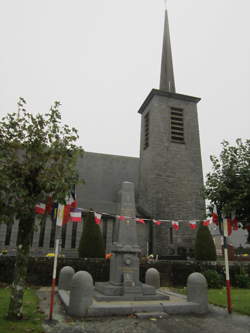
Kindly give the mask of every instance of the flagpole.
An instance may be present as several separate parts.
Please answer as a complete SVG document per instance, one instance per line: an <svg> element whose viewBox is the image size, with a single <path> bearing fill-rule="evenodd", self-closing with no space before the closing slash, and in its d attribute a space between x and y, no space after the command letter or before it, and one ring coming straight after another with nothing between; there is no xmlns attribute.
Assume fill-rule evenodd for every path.
<svg viewBox="0 0 250 333"><path fill-rule="evenodd" d="M55 251L53 267L52 281L51 288L50 303L49 320L53 320L54 300L55 295L56 277L57 267L57 263L59 248L60 236L58 235L61 235L61 229L63 221L64 207L64 205L58 204L57 212L56 217L56 224Z"/></svg>
<svg viewBox="0 0 250 333"><path fill-rule="evenodd" d="M225 268L226 272L226 281L227 299L227 305L228 313L231 314L232 312L231 292L230 276L229 269L228 250L228 243L227 239L228 235L228 220L229 219L225 218L223 220L223 233L224 233L223 237L224 245L223 243L224 251Z"/></svg>
<svg viewBox="0 0 250 333"><path fill-rule="evenodd" d="M55 241L55 253L53 267L52 283L51 287L50 304L49 320L52 320L53 318L54 300L55 295L56 279L57 263L59 247L59 239L58 237Z"/></svg>

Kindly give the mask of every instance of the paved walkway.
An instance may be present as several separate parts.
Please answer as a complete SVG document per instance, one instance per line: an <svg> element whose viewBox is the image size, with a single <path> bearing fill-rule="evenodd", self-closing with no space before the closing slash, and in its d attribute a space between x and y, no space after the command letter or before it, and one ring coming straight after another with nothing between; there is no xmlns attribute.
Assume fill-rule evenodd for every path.
<svg viewBox="0 0 250 333"><path fill-rule="evenodd" d="M55 302L54 314L52 323L45 319L44 326L45 333L165 333L231 333L250 333L250 317L241 315L234 313L230 316L226 310L215 306L210 306L210 312L205 315L169 315L164 318L156 318L152 317L147 319L138 319L133 316L127 317L120 317L98 318L79 320L75 320L66 315L66 314L57 296ZM40 301L40 307L45 313L48 318L49 306L49 288L42 288L38 290L38 294Z"/></svg>

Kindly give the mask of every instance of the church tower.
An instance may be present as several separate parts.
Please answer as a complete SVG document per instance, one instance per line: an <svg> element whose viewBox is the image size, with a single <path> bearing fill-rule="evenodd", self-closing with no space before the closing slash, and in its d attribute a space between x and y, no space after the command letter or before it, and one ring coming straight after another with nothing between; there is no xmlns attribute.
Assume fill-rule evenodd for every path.
<svg viewBox="0 0 250 333"><path fill-rule="evenodd" d="M193 248L195 235L188 225L189 220L204 219L205 209L204 200L201 193L203 184L203 180L201 156L197 110L197 103L201 100L199 98L176 93L173 66L168 17L168 13L166 8L163 41L160 85L160 89L153 89L149 94L138 111L141 115L141 131L138 199L138 210L147 217L169 220L185 220L180 225L180 231L173 231L169 222L152 228L153 240L152 251L156 254L163 255L179 254L184 249Z"/></svg>

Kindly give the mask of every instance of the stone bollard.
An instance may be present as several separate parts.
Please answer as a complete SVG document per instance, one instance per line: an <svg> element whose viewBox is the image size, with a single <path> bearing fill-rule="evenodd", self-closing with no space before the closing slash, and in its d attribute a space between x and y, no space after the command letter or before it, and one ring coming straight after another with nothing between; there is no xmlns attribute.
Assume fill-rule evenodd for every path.
<svg viewBox="0 0 250 333"><path fill-rule="evenodd" d="M59 289L66 290L70 290L73 276L75 273L75 272L73 268L69 266L64 266L60 271L59 275L58 288Z"/></svg>
<svg viewBox="0 0 250 333"><path fill-rule="evenodd" d="M89 308L93 301L93 295L94 289L92 276L87 272L85 271L78 271L74 276L72 280L72 283L70 293L69 303L68 310L68 314L74 316L79 317L83 316L87 314Z"/></svg>
<svg viewBox="0 0 250 333"><path fill-rule="evenodd" d="M155 287L155 289L159 289L160 287L160 274L158 270L154 268L148 268L145 275L145 283L151 286Z"/></svg>
<svg viewBox="0 0 250 333"><path fill-rule="evenodd" d="M190 274L187 280L187 301L190 302L198 303L199 305L199 313L204 313L208 312L208 288L206 278L200 273L196 272L191 274Z"/></svg>

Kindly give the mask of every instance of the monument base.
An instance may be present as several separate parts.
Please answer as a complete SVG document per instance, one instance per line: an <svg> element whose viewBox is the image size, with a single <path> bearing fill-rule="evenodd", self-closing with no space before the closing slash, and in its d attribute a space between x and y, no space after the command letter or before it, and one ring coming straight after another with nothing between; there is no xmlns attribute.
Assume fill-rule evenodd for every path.
<svg viewBox="0 0 250 333"><path fill-rule="evenodd" d="M100 282L95 284L95 288L94 299L97 301L126 301L159 300L168 300L169 296L158 293L155 288L149 285L141 283L136 286L130 287L124 287L124 285L113 285L109 282Z"/></svg>

